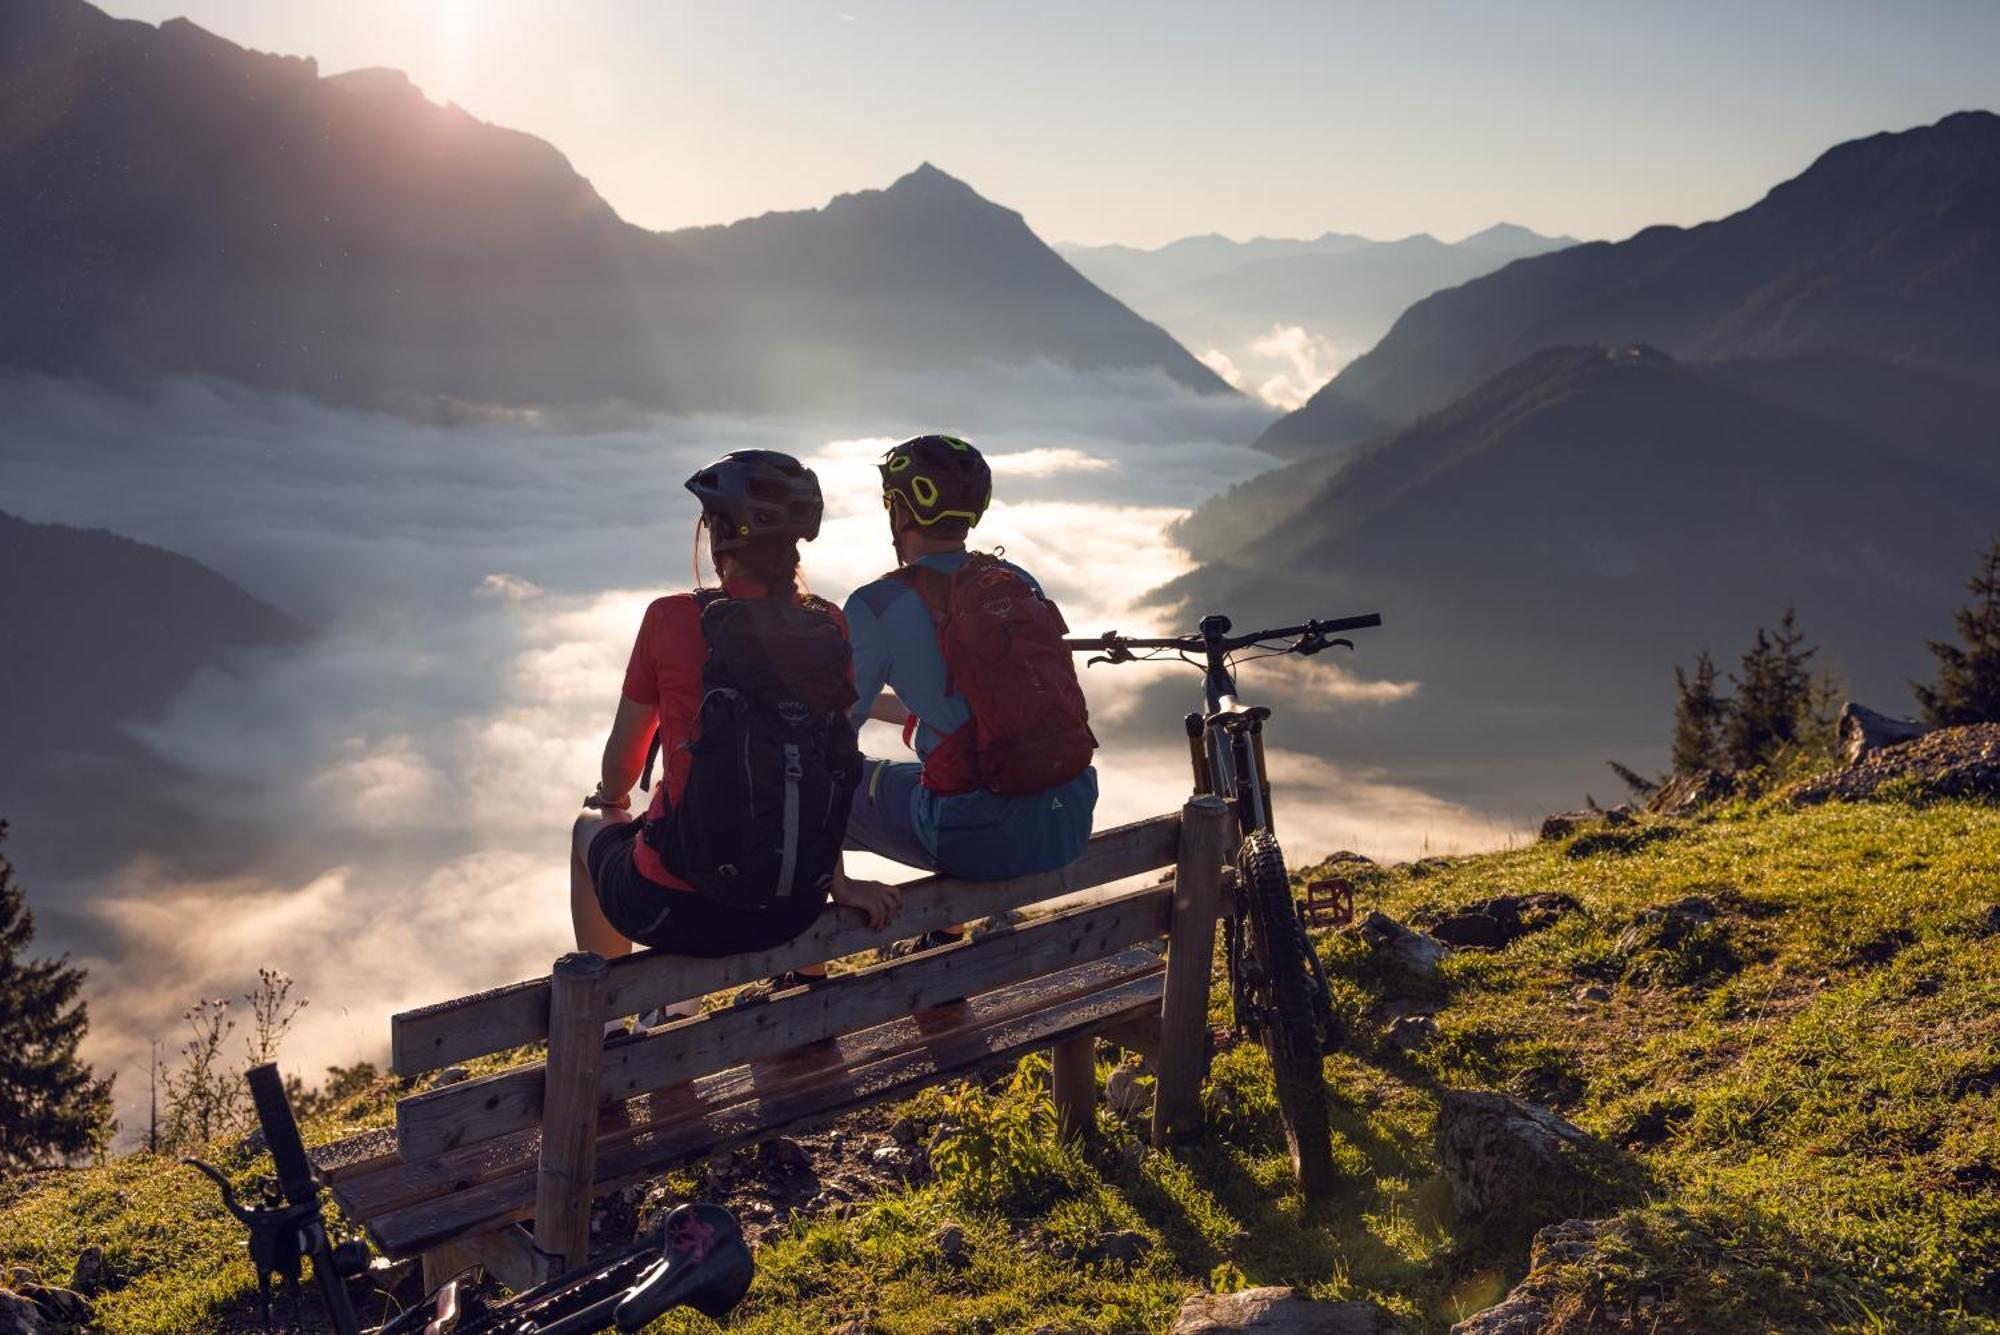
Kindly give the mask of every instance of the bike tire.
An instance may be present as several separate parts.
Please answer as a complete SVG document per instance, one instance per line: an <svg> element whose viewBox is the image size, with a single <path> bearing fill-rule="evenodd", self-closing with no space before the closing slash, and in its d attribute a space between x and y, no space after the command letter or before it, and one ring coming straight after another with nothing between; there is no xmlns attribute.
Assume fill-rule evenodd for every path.
<svg viewBox="0 0 2000 1335"><path fill-rule="evenodd" d="M1330 1201L1337 1186L1320 1036L1315 1021L1315 987L1308 955L1312 948L1296 910L1280 845L1270 831L1253 831L1239 850L1237 870L1250 921L1250 945L1267 979L1268 994L1265 1020L1260 1037L1272 1063L1275 1089L1295 1174L1309 1213L1318 1211Z"/></svg>

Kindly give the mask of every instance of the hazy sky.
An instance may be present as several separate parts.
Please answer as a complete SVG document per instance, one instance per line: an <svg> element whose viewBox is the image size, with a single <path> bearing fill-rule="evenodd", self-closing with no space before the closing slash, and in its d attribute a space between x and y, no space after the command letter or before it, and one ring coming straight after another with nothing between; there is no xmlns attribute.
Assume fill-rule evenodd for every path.
<svg viewBox="0 0 2000 1335"><path fill-rule="evenodd" d="M1024 215L1045 239L1154 245L1190 233L1313 235L1330 228L1385 237L1429 230L1449 240L1500 219L1587 237L1619 237L1652 222L1697 222L1744 206L1840 139L1927 122L1956 109L2000 106L2000 2L1861 4L1838 0L1701 3L1176 3L930 3L925 0L680 3L673 0L108 0L111 13L155 21L179 14L249 47L318 57L323 73L376 64L403 68L433 97L553 141L628 220L661 229L821 204L835 193L884 184L927 159Z"/></svg>

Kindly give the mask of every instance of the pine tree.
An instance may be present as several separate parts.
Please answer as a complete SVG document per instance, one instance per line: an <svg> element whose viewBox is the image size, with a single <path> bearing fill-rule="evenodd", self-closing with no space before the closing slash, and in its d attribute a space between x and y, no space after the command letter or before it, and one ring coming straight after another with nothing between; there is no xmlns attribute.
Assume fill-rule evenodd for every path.
<svg viewBox="0 0 2000 1335"><path fill-rule="evenodd" d="M1785 743L1796 741L1809 725L1813 704L1813 676L1806 663L1819 651L1804 645L1804 635L1796 626L1795 610L1788 606L1772 639L1776 665L1776 716L1783 723L1779 733Z"/></svg>
<svg viewBox="0 0 2000 1335"><path fill-rule="evenodd" d="M33 920L9 863L0 855L0 1174L80 1155L101 1146L109 1132L110 1080L99 1081L77 1055L88 1024L85 1006L78 998L85 974L62 958L27 961L22 954L34 938ZM6 825L0 821L0 841L5 839Z"/></svg>
<svg viewBox="0 0 2000 1335"><path fill-rule="evenodd" d="M1720 733L1730 702L1716 693L1717 672L1712 658L1705 648L1696 655L1692 682L1677 664L1674 670L1677 692L1676 716L1671 756L1673 774L1689 774L1718 767L1721 760Z"/></svg>
<svg viewBox="0 0 2000 1335"><path fill-rule="evenodd" d="M1805 647L1803 633L1797 629L1794 610L1787 608L1775 632L1759 627L1750 650L1741 657L1741 676L1735 676L1736 691L1723 728L1722 749L1730 769L1744 771L1767 765L1798 739L1812 704L1812 679L1806 665L1818 650Z"/></svg>
<svg viewBox="0 0 2000 1335"><path fill-rule="evenodd" d="M1955 613L1955 625L1963 646L1931 640L1928 647L1938 661L1938 678L1933 685L1912 684L1926 722L1939 726L1956 726L1981 722L2000 722L2000 541L1996 541L1984 555L1980 571L1969 580L1966 587L1974 594L1974 604Z"/></svg>

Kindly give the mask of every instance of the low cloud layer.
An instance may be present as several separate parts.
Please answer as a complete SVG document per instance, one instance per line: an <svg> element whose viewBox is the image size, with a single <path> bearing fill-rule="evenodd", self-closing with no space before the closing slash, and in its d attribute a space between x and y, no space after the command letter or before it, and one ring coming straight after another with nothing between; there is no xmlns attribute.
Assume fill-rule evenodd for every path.
<svg viewBox="0 0 2000 1335"><path fill-rule="evenodd" d="M1269 465L1242 445L1269 417L1257 404L1197 398L1149 376L1082 376L1046 367L921 386L933 406L877 423L698 418L629 420L589 433L507 421L432 427L183 381L131 398L55 381L0 379L0 415L11 424L0 464L0 506L33 519L102 527L192 555L317 628L305 648L203 672L162 717L133 724L137 736L181 773L182 845L127 849L116 874L86 885L37 881L38 841L80 836L58 813L18 813L10 848L35 903L61 898L71 934L43 940L91 967L92 1060L117 1071L128 1128L144 1092L145 1055L153 1038L175 1045L179 1010L200 996L242 994L264 963L289 970L310 1000L284 1058L309 1076L327 1062L383 1055L390 1012L539 972L569 943L563 846L576 801L591 785L631 639L648 599L690 581L694 508L680 481L724 449L764 446L797 452L819 470L830 504L822 539L807 549L810 585L835 599L891 565L873 464L891 441L923 428L962 432L995 456L999 496L977 535L1037 571L1079 633L1167 631L1141 598L1186 566L1164 534L1194 502ZM1504 843L1506 828L1378 776L1346 773L1321 757L1273 749L1294 857L1346 846L1389 857ZM1104 745L1102 825L1170 809L1188 789L1178 718L1139 711L1142 690L1184 667L1093 668L1086 679ZM1348 667L1259 663L1245 687L1304 718L1325 711L1403 708L1417 684L1373 682ZM886 751L896 738L872 726L863 744Z"/></svg>
<svg viewBox="0 0 2000 1335"><path fill-rule="evenodd" d="M1355 355L1344 351L1331 340L1299 326L1274 324L1266 333L1229 348L1212 348L1198 358L1231 386L1256 397L1272 407L1288 412L1301 406Z"/></svg>

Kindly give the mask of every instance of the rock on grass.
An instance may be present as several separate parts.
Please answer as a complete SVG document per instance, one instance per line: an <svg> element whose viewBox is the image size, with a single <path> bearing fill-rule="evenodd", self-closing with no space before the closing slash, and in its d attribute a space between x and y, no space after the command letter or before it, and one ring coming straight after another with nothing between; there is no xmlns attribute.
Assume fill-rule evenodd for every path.
<svg viewBox="0 0 2000 1335"><path fill-rule="evenodd" d="M1529 1274L1498 1304L1452 1326L1450 1335L1541 1335L1552 1328L1552 1310L1559 1286L1552 1268L1587 1258L1594 1250L1600 1227L1599 1222L1573 1219L1545 1227L1535 1235L1530 1255Z"/></svg>
<svg viewBox="0 0 2000 1335"><path fill-rule="evenodd" d="M1408 973L1425 979L1436 975L1442 961L1451 952L1448 946L1428 935L1411 929L1378 911L1371 911L1360 923L1357 930L1361 938L1374 950Z"/></svg>
<svg viewBox="0 0 2000 1335"><path fill-rule="evenodd" d="M1264 1287L1227 1294L1198 1294L1185 1301L1169 1335L1210 1335L1221 1332L1252 1331L1280 1335L1392 1335L1400 1329L1384 1310L1371 1302L1325 1302L1313 1300L1288 1287Z"/></svg>
<svg viewBox="0 0 2000 1335"><path fill-rule="evenodd" d="M1510 1096L1492 1092L1447 1090L1443 1093L1437 1127L1438 1154L1458 1212L1473 1230L1497 1242L1525 1238L1544 1224L1602 1204L1614 1197L1629 1176L1615 1150L1544 1108Z"/></svg>

